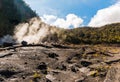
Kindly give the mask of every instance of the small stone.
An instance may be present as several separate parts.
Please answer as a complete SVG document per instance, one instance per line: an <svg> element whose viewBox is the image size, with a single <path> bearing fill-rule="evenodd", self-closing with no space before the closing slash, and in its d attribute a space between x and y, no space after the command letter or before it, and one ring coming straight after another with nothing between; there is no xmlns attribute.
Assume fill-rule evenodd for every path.
<svg viewBox="0 0 120 82"><path fill-rule="evenodd" d="M59 56L55 53L50 53L47 55L51 58L55 58Z"/></svg>
<svg viewBox="0 0 120 82"><path fill-rule="evenodd" d="M90 71L90 69L86 67L83 67L79 69L80 71L81 72L85 74L89 73Z"/></svg>
<svg viewBox="0 0 120 82"><path fill-rule="evenodd" d="M89 76L93 76L96 77L94 76L98 75L98 71L91 71L86 75Z"/></svg>
<svg viewBox="0 0 120 82"><path fill-rule="evenodd" d="M42 70L46 70L47 69L47 65L43 62L41 62L37 68L38 69Z"/></svg>
<svg viewBox="0 0 120 82"><path fill-rule="evenodd" d="M49 74L45 76L47 77L46 78L51 81L54 81L55 79L55 77Z"/></svg>
<svg viewBox="0 0 120 82"><path fill-rule="evenodd" d="M74 81L77 82L83 82L84 78L85 77L82 77L76 80Z"/></svg>
<svg viewBox="0 0 120 82"><path fill-rule="evenodd" d="M56 68L57 69L66 71L67 69L67 68L64 64L60 63L59 62Z"/></svg>
<svg viewBox="0 0 120 82"><path fill-rule="evenodd" d="M85 68L86 67L92 64L93 63L87 60L82 60L81 62L81 66L82 64Z"/></svg>
<svg viewBox="0 0 120 82"><path fill-rule="evenodd" d="M72 66L71 69L71 71L76 73L78 70L75 66Z"/></svg>

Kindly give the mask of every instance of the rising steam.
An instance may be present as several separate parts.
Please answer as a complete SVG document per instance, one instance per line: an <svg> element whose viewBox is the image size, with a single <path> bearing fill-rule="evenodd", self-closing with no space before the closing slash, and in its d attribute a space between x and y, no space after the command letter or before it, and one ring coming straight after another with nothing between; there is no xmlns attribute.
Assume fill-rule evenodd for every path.
<svg viewBox="0 0 120 82"><path fill-rule="evenodd" d="M15 42L14 38L10 35L6 35L1 38L0 39L0 45L2 45L4 43L11 43L15 44Z"/></svg>
<svg viewBox="0 0 120 82"><path fill-rule="evenodd" d="M16 26L15 30L14 34L15 33L14 37L17 41L18 43L22 43L20 42L25 41L29 43L27 44L38 44L42 42L43 42L44 39L48 36L52 34L54 34L55 30L56 29L53 29L51 30L50 26L44 23L39 19L41 18L32 18L29 22L20 24Z"/></svg>

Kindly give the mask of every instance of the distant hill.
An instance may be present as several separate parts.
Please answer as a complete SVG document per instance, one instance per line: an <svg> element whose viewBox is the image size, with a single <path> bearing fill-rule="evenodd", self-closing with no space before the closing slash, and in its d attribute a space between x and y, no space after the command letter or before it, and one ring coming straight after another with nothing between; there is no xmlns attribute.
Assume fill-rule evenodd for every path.
<svg viewBox="0 0 120 82"><path fill-rule="evenodd" d="M14 26L21 22L22 22L33 17L37 16L35 12L31 10L29 6L22 0L0 0L0 37L2 37L4 35L9 34L13 34L13 32Z"/></svg>
<svg viewBox="0 0 120 82"><path fill-rule="evenodd" d="M112 44L116 43L120 43L120 23L113 23L115 24L111 24L103 26L98 28L96 27L97 28L87 27L78 28L67 30L62 31L59 35L62 35L58 37L61 39L62 39L62 41L66 43L81 44L92 44L107 43L112 43Z"/></svg>
<svg viewBox="0 0 120 82"><path fill-rule="evenodd" d="M14 34L15 32L15 36L18 41L19 42L24 41L22 40L27 41L27 42L33 44L31 43L37 44L42 42L45 43L43 42L54 43L59 43L82 44L98 44L105 43L109 44L110 43L115 44L113 43L117 44L120 43L120 23L111 24L103 26L98 28L96 27L97 28L89 27L81 27L73 29L66 29L58 28L54 26L51 26L42 22L40 18L32 18L32 19L28 21L21 24L17 25Z"/></svg>

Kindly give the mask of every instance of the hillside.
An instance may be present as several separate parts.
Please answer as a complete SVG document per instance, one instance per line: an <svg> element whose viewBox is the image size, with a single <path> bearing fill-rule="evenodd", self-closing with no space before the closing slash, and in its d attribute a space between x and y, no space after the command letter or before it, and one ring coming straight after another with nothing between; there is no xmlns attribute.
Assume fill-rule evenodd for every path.
<svg viewBox="0 0 120 82"><path fill-rule="evenodd" d="M120 43L120 23L114 23L116 24L111 24L103 26L99 28L95 27L97 28L87 27L78 28L67 30L62 31L59 35L62 35L58 38L61 38L63 41L64 42L76 44L95 44L106 43L110 44L109 43L113 44L116 43Z"/></svg>
<svg viewBox="0 0 120 82"><path fill-rule="evenodd" d="M22 23L16 26L14 33L16 35L14 36L18 42L26 41L31 44L34 43L34 44L38 44L42 42L42 43L46 42L50 43L54 43L71 44L119 44L120 42L120 23L117 23L106 25L102 27L97 28L96 26L96 28L90 27L83 27L72 29L66 29L58 28L54 26L51 26L42 22L40 18L32 18L32 19L24 23ZM31 38L33 39L30 39Z"/></svg>
<svg viewBox="0 0 120 82"><path fill-rule="evenodd" d="M4 35L9 34L13 34L13 32L14 26L21 22L22 22L33 17L37 16L35 12L32 11L29 7L30 6L27 6L23 0L0 0L0 37L2 37Z"/></svg>

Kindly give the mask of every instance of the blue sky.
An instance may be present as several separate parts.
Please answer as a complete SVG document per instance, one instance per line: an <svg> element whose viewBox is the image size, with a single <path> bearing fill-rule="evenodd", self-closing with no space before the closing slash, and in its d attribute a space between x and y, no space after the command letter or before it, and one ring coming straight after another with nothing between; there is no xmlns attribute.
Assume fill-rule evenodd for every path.
<svg viewBox="0 0 120 82"><path fill-rule="evenodd" d="M71 25L76 26L81 26L83 25L88 26L91 25L89 26L94 26L96 25L92 25L94 24L90 25L92 20L93 21L99 20L95 18L95 16L98 17L96 16L101 17L97 15L99 15L103 12L104 13L104 11L107 12L114 13L114 15L116 11L119 15L120 9L120 3L119 5L120 0L23 0L28 4L29 4L30 7L37 12L40 17L47 23L52 24L58 26L59 26L60 23L58 22L65 23L63 26L65 26L69 28ZM67 24L69 20L70 22L72 18L73 19L75 19L75 21L81 21L79 24L79 22L76 24L75 25L71 23ZM111 10L110 8L112 7L113 5L115 8L114 7L113 11L108 11L106 10ZM116 8L116 3L117 5L117 9L118 10L114 11L115 9ZM103 24L104 25L108 23L110 23L112 22L108 22L110 21L110 19L107 23ZM120 18L119 17L117 22L119 22L120 20L119 20ZM98 26L102 26L103 25L98 25ZM70 17L71 16L71 19L69 18L68 17ZM102 22L102 19L98 19L101 20ZM98 12L100 11L101 13ZM105 13L105 15L106 14L108 13ZM67 21L67 17L68 19ZM96 24L98 24L97 22ZM60 27L62 27L61 25ZM78 18L80 19L77 19ZM95 19L97 20L94 20Z"/></svg>

